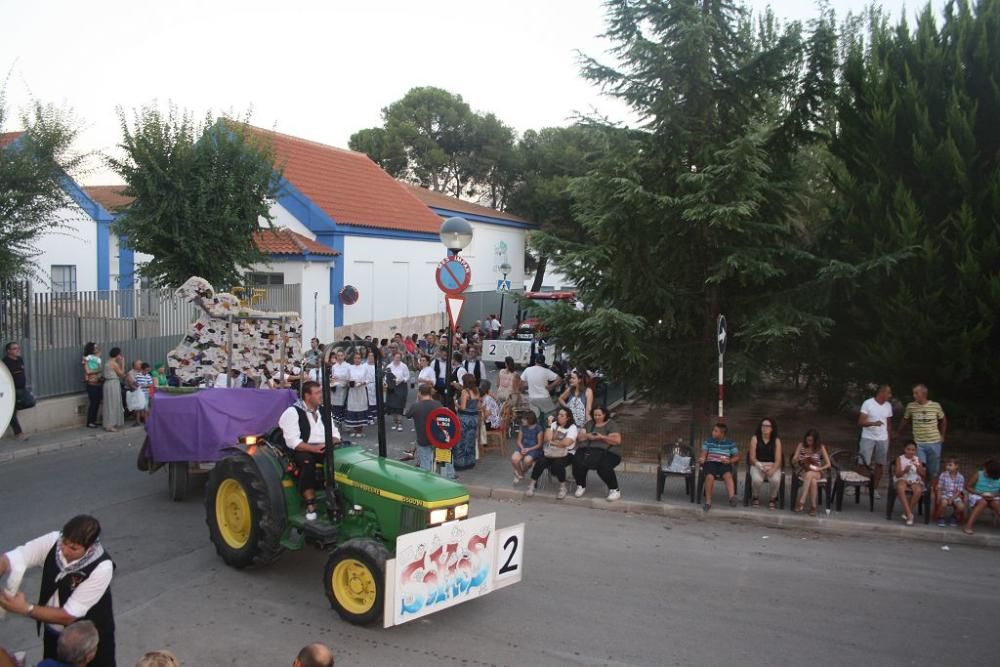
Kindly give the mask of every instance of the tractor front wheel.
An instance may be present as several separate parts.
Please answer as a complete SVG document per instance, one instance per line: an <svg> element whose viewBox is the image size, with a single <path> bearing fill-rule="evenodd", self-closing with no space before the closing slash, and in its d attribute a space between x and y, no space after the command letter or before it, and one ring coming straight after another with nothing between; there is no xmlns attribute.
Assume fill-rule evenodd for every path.
<svg viewBox="0 0 1000 667"><path fill-rule="evenodd" d="M228 565L238 568L270 562L279 556L283 550L280 543L283 530L280 509L272 506L264 481L251 458L245 455L229 456L217 464L210 473L206 493L205 507L210 536L217 552Z"/></svg>
<svg viewBox="0 0 1000 667"><path fill-rule="evenodd" d="M332 552L326 564L324 575L324 587L331 605L344 620L356 625L366 625L377 621L382 615L385 602L385 565L390 553L380 541L369 538L360 538L347 541Z"/></svg>

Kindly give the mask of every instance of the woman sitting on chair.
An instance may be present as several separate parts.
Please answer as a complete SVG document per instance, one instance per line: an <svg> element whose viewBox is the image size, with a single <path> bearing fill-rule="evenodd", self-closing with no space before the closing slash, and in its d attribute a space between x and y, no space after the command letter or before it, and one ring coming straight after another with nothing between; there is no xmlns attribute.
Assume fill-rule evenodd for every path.
<svg viewBox="0 0 1000 667"><path fill-rule="evenodd" d="M903 517L907 525L913 526L914 520L913 508L917 506L925 490L925 481L928 470L918 457L916 443L912 440L908 440L904 447L904 453L898 457L893 469L893 476L896 487L896 495L903 507L904 512ZM913 495L909 500L906 494L907 490Z"/></svg>
<svg viewBox="0 0 1000 667"><path fill-rule="evenodd" d="M578 448L573 461L573 472L577 487L574 493L574 497L581 497L585 494L588 471L594 469L608 488L607 501L617 501L621 495L614 469L622 460L620 455L614 450L622 445L622 436L616 424L609 419L609 415L605 407L598 405L592 408L593 419L587 422L583 430L578 436Z"/></svg>
<svg viewBox="0 0 1000 667"><path fill-rule="evenodd" d="M775 421L770 418L765 418L760 421L756 431L750 442L749 451L749 460L752 485L752 506L756 508L760 503L759 499L762 487L765 482L769 483L769 499L768 508L773 511L776 507L776 500L779 493L782 474L782 446Z"/></svg>
<svg viewBox="0 0 1000 667"><path fill-rule="evenodd" d="M810 502L809 516L816 516L817 509L818 486L826 470L830 469L832 465L827 449L821 442L820 435L816 429L808 429L802 441L797 447L792 459L792 464L799 467L798 476L803 485L797 503L796 512L804 511L807 497Z"/></svg>

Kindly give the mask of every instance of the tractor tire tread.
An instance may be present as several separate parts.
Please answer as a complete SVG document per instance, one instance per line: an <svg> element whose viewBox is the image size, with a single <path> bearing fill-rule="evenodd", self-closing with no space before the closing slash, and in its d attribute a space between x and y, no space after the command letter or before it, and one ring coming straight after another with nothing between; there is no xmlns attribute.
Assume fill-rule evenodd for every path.
<svg viewBox="0 0 1000 667"><path fill-rule="evenodd" d="M247 455L237 455L225 458L217 464L210 474L205 498L206 514L206 522L209 528L211 540L218 555L228 564L239 569L251 566L262 566L274 561L283 553L284 549L281 545L281 539L284 529L280 521L276 520L274 509L270 507L269 499L265 485L252 460ZM248 496L254 521L254 527L250 539L253 544L249 553L236 557L218 534L215 522L215 493L223 480L230 477L235 477L248 486ZM235 468L234 474L228 474L231 466Z"/></svg>

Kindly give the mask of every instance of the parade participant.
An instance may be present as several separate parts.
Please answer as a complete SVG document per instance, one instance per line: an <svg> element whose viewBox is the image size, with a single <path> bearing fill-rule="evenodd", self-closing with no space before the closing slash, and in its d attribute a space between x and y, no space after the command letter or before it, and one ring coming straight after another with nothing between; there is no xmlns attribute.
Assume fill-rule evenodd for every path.
<svg viewBox="0 0 1000 667"><path fill-rule="evenodd" d="M346 355L342 349L338 349L331 358L332 362L330 371L332 392L331 399L331 413L333 420L339 423L344 423L346 404L347 399L350 369L350 365L346 363Z"/></svg>
<svg viewBox="0 0 1000 667"><path fill-rule="evenodd" d="M574 423L572 414L566 407L559 407L553 420L550 416L550 425L545 434L543 456L537 460L532 469L530 482L525 494L530 497L534 495L537 481L546 469L560 482L557 499L564 499L567 493L566 480L566 466L572 464L578 436L578 428Z"/></svg>
<svg viewBox="0 0 1000 667"><path fill-rule="evenodd" d="M759 499L764 482L769 484L769 510L775 510L782 474L782 463L783 459L782 446L775 421L770 418L764 418L759 423L755 433L751 439L749 447L749 458L752 487L752 507L759 507Z"/></svg>
<svg viewBox="0 0 1000 667"><path fill-rule="evenodd" d="M588 471L596 470L599 478L605 483L608 489L607 501L612 502L620 499L621 494L614 468L622 461L620 454L613 450L621 447L622 439L620 429L610 418L605 407L598 405L593 408L593 419L587 423L578 436L578 447L573 459L573 472L577 487L573 495L578 498L585 495Z"/></svg>
<svg viewBox="0 0 1000 667"><path fill-rule="evenodd" d="M714 483L716 477L722 477L724 481L731 506L735 506L737 502L735 490L734 464L738 463L740 457L738 449L734 442L726 437L728 428L725 423L719 422L712 428L711 438L703 442L701 449L700 461L704 476L704 491L705 495L703 508L705 512L711 511Z"/></svg>
<svg viewBox="0 0 1000 667"><path fill-rule="evenodd" d="M393 416L393 430L402 431L402 415L406 405L408 392L408 385L410 377L409 369L402 361L402 355L398 352L393 354L392 361L386 369L386 413Z"/></svg>
<svg viewBox="0 0 1000 667"><path fill-rule="evenodd" d="M364 428L367 424L369 419L369 406L367 386L367 380L368 374L365 367L361 363L361 352L355 352L352 357L352 364L349 368L348 380L349 386L345 413L344 426L353 430L353 437L364 438Z"/></svg>
<svg viewBox="0 0 1000 667"><path fill-rule="evenodd" d="M873 471L872 481L874 486L876 499L880 499L879 490L884 468L888 460L889 436L893 411L890 400L892 396L890 385L880 385L874 397L868 399L862 404L858 420L858 424L862 429L859 445L859 451L866 464L872 467Z"/></svg>
<svg viewBox="0 0 1000 667"><path fill-rule="evenodd" d="M912 435L917 447L918 457L926 466L931 480L935 480L939 472L942 449L947 432L947 418L941 405L937 402L929 400L927 387L921 383L913 387L912 393L914 400L906 405L902 422L896 432L897 439L908 423L912 423Z"/></svg>
<svg viewBox="0 0 1000 667"><path fill-rule="evenodd" d="M479 359L479 347L476 345L468 345L466 351L466 359L463 365L464 369L475 376L477 384L481 383L487 376L487 370L484 362Z"/></svg>
<svg viewBox="0 0 1000 667"><path fill-rule="evenodd" d="M67 522L60 532L52 532L32 540L0 557L0 578L10 571L13 579L20 580L27 569L36 567L42 570L40 592L37 604L28 604L24 592L11 595L0 591L0 606L8 612L25 616L43 626L44 658L58 659L58 641L65 628L80 619L92 621L98 630L99 642L96 655L90 664L94 667L115 667L115 624L110 586L116 566L100 542L101 526L96 518L86 515L78 515Z"/></svg>
<svg viewBox="0 0 1000 667"><path fill-rule="evenodd" d="M302 386L302 398L284 411L279 419L285 445L291 453L299 471L298 488L306 502L306 519L311 521L317 518L315 499L315 492L320 482L316 476L316 464L321 461L325 450L325 429L320 412L322 400L322 389L318 383L307 381ZM332 441L336 443L340 442L340 435L336 425L332 425Z"/></svg>
<svg viewBox="0 0 1000 667"><path fill-rule="evenodd" d="M380 389L376 374L376 367L375 356L373 352L368 352L365 363L365 377L368 406L368 425L375 424L378 416L376 392Z"/></svg>
<svg viewBox="0 0 1000 667"><path fill-rule="evenodd" d="M441 346L438 350L438 354L432 364L436 379L434 387L439 399L439 400L444 398L446 384L447 384L449 372L449 367L447 355L447 347Z"/></svg>

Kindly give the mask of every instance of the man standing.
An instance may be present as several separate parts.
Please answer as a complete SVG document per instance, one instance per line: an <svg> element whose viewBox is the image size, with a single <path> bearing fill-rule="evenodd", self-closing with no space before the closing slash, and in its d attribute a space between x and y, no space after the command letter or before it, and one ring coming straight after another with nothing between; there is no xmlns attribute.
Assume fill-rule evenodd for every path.
<svg viewBox="0 0 1000 667"><path fill-rule="evenodd" d="M58 642L65 628L80 619L90 620L96 627L99 637L96 655L90 663L91 667L115 667L115 627L110 586L115 566L99 539L101 530L99 522L93 516L79 515L67 521L61 532L52 532L30 541L0 557L0 577L11 571L12 579L19 581L27 569L37 567L42 569L40 595L36 604L28 604L24 592L11 595L0 591L0 607L11 613L24 615L43 626L44 658L58 659Z"/></svg>
<svg viewBox="0 0 1000 667"><path fill-rule="evenodd" d="M947 418L940 404L934 401L928 400L928 388L923 384L918 384L913 387L912 393L914 401L907 404L902 422L894 435L898 438L908 423L912 422L912 435L918 449L918 456L927 468L930 481L935 480L939 474L942 449L947 431Z"/></svg>
<svg viewBox="0 0 1000 667"><path fill-rule="evenodd" d="M17 410L33 407L34 399L28 391L26 384L26 376L23 360L20 355L20 345L14 341L6 343L3 361L12 375L16 397L15 410L11 419L10 425L16 438L20 440L25 440L29 437L24 433L17 417Z"/></svg>
<svg viewBox="0 0 1000 667"><path fill-rule="evenodd" d="M306 381L302 388L302 398L283 412L278 424L282 431L285 445L292 453L292 457L299 471L298 488L306 503L306 520L313 521L317 519L315 496L319 481L316 476L316 466L325 452L325 426L320 414L320 407L322 400L321 385L312 381ZM335 424L331 422L333 443L340 442L340 435Z"/></svg>
<svg viewBox="0 0 1000 667"><path fill-rule="evenodd" d="M413 420L416 434L418 466L427 471L435 472L435 450L427 435L427 421L431 412L442 407L441 403L433 398L433 389L425 384L421 384L418 388L418 399L406 409L404 416ZM454 465L450 462L444 465L444 476L449 479L456 479Z"/></svg>
<svg viewBox="0 0 1000 667"><path fill-rule="evenodd" d="M539 412L539 422L543 421L548 414L555 410L556 406L551 397L550 391L561 382L560 376L545 366L545 356L537 353L534 358L534 365L524 370L521 375L522 384L527 385L528 400L532 407Z"/></svg>
<svg viewBox="0 0 1000 667"><path fill-rule="evenodd" d="M466 359L463 365L464 369L469 373L474 374L478 386L482 380L487 379L487 371L485 363L479 359L479 347L474 344L469 344L466 349Z"/></svg>
<svg viewBox="0 0 1000 667"><path fill-rule="evenodd" d="M873 468L873 481L876 499L882 499L878 491L887 459L893 411L890 401L892 395L890 385L880 385L874 397L868 399L862 404L858 420L858 424L862 429L859 445L859 451L867 465Z"/></svg>

